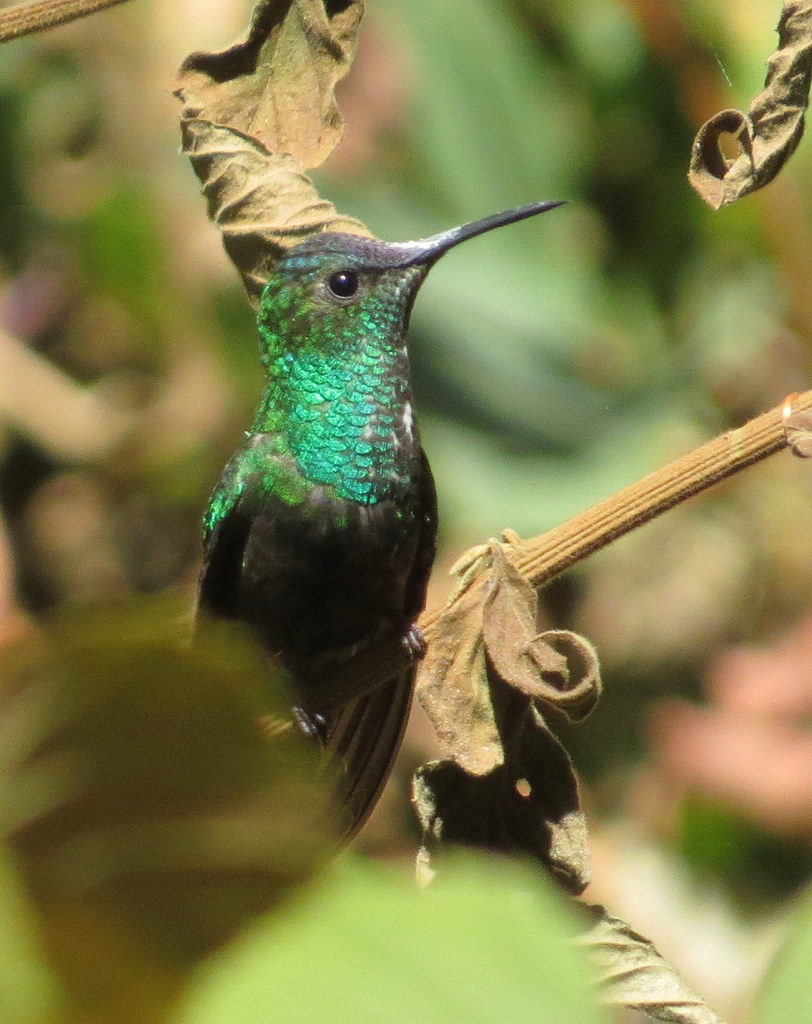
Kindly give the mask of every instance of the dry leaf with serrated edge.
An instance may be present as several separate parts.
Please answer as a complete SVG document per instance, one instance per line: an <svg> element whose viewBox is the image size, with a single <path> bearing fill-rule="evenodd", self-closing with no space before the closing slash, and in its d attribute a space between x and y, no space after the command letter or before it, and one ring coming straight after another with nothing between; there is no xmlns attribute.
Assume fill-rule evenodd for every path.
<svg viewBox="0 0 812 1024"><path fill-rule="evenodd" d="M343 125L333 96L336 83L347 73L353 57L363 5L356 0L336 5L317 0L263 0L255 6L248 38L219 53L192 53L181 67L176 92L184 104L181 122L183 147L201 181L210 216L223 233L226 250L242 275L250 297L255 303L281 252L315 232L329 230L367 236L371 234L360 221L339 215L332 204L320 198L310 178L304 172L320 165L339 142Z"/></svg>
<svg viewBox="0 0 812 1024"><path fill-rule="evenodd" d="M731 109L719 112L701 127L693 143L688 176L692 186L705 201L716 210L767 184L774 179L797 146L802 136L812 74L812 3L808 0L794 0L784 4L778 26L779 49L767 59L768 70L763 91L753 100L747 114ZM739 152L734 160L727 159L721 151L719 143L722 135L730 135L738 142Z"/></svg>
<svg viewBox="0 0 812 1024"><path fill-rule="evenodd" d="M440 841L470 844L503 850L524 850L541 860L570 892L579 893L589 881L589 867L585 820L580 810L577 783L569 757L542 717L538 705L555 707L576 720L582 718L596 701L600 685L597 660L591 646L584 639L560 630L549 635L537 633L537 594L511 563L511 547L493 541L470 551L455 567L460 583L437 626L418 678L418 695L433 723L447 760L424 766L416 774L412 798L424 832L423 864ZM484 575L484 585L470 585Z"/></svg>
<svg viewBox="0 0 812 1024"><path fill-rule="evenodd" d="M591 906L587 908L598 918L592 928L578 940L587 950L600 971L600 982L603 989L603 1001L611 1005L637 1009L655 1019L676 1024L725 1024L701 997L690 990L680 975L659 953L651 942L636 932L622 920L611 915L602 906Z"/></svg>

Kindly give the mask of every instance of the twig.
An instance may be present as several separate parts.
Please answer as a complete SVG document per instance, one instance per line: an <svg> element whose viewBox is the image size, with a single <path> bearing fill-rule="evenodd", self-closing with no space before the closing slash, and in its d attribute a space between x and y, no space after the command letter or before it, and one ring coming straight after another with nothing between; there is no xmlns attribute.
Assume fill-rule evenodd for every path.
<svg viewBox="0 0 812 1024"><path fill-rule="evenodd" d="M782 406L761 415L737 429L726 432L620 491L570 520L522 546L516 560L517 568L538 588L556 576L619 537L646 523L685 500L784 448L787 444L784 426L786 411ZM812 390L792 399L792 413L799 413L812 409Z"/></svg>
<svg viewBox="0 0 812 1024"><path fill-rule="evenodd" d="M0 10L0 44L26 35L47 30L94 13L103 9L121 4L127 0L33 0L33 2L19 4Z"/></svg>
<svg viewBox="0 0 812 1024"><path fill-rule="evenodd" d="M807 391L740 427L723 434L618 492L558 527L518 545L515 558L516 567L537 588L623 535L643 525L685 500L707 489L747 467L787 447L785 426L788 416L812 412L812 391ZM409 664L409 653L395 639L376 644L339 668L319 689L320 708L328 709L353 696L375 689ZM418 624L428 644L447 605L439 604L425 611Z"/></svg>
<svg viewBox="0 0 812 1024"><path fill-rule="evenodd" d="M63 458L84 460L102 457L122 443L133 431L138 422L137 414L117 407L97 388L77 384L51 363L0 328L0 423L7 421L28 434L50 451Z"/></svg>

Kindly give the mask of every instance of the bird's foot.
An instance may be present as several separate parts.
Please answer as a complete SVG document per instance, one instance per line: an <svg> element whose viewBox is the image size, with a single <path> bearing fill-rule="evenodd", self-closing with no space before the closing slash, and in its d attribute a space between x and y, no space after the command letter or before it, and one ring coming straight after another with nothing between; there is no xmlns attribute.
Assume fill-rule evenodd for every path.
<svg viewBox="0 0 812 1024"><path fill-rule="evenodd" d="M401 639L401 643L408 653L412 660L419 660L424 657L427 649L427 644L421 630L416 624L412 624Z"/></svg>
<svg viewBox="0 0 812 1024"><path fill-rule="evenodd" d="M316 712L310 711L300 706L293 706L292 711L296 722L303 733L307 736L319 742L322 746L326 745L327 739L327 722L324 716Z"/></svg>

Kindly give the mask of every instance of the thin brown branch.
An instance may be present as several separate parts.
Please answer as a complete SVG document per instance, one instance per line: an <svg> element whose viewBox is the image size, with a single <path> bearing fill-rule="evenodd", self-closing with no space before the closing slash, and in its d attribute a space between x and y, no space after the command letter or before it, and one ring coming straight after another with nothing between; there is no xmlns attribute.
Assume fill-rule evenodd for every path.
<svg viewBox="0 0 812 1024"><path fill-rule="evenodd" d="M687 499L698 494L747 467L787 447L785 423L790 412L794 417L812 411L812 390L792 397L790 409L787 403L719 436L613 495L558 527L522 543L516 551L515 563L520 572L537 588L620 537L643 525ZM407 650L394 639L374 645L341 667L319 692L325 706L339 704L350 696L373 689L407 666L410 660ZM428 645L447 605L441 604L426 610L418 623Z"/></svg>
<svg viewBox="0 0 812 1024"><path fill-rule="evenodd" d="M783 406L761 415L737 429L728 431L613 495L570 520L522 546L517 559L517 567L537 588L619 537L644 524L687 499L786 447ZM797 413L812 409L812 391L793 399L792 412Z"/></svg>
<svg viewBox="0 0 812 1024"><path fill-rule="evenodd" d="M33 0L33 2L17 4L8 8L0 9L0 44L26 35L47 30L122 3L127 0Z"/></svg>
<svg viewBox="0 0 812 1024"><path fill-rule="evenodd" d="M118 447L132 432L137 424L137 414L117 407L100 388L77 384L54 365L13 336L0 329L0 423L8 422L39 442L49 451L63 458L84 460L99 458Z"/></svg>

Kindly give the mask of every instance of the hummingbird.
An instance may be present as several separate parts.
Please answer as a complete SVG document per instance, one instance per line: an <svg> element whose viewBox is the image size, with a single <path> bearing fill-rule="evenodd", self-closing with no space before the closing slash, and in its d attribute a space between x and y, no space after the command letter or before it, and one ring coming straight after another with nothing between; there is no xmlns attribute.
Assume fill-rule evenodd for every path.
<svg viewBox="0 0 812 1024"><path fill-rule="evenodd" d="M337 792L342 834L349 839L366 820L390 772L409 715L417 658L424 648L416 622L423 607L436 546L437 508L433 477L419 438L405 337L414 300L431 267L455 245L488 231L561 206L560 201L528 204L415 241L391 243L342 233L318 232L286 251L262 292L257 315L260 355L266 378L252 426L223 471L204 516L203 563L199 583L199 614L246 622L262 646L293 675L298 724L320 742L337 768ZM319 710L319 680L334 666L387 634L399 637L413 654L413 664L383 685L332 710Z"/></svg>

